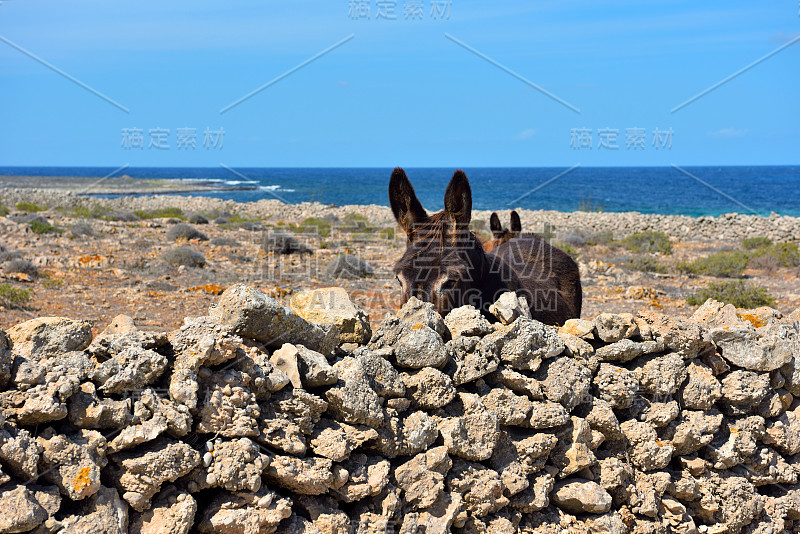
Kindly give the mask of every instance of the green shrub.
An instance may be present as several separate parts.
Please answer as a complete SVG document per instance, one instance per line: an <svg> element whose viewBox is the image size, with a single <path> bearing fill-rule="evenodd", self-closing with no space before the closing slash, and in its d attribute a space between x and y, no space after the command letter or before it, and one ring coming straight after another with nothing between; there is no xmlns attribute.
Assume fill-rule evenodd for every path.
<svg viewBox="0 0 800 534"><path fill-rule="evenodd" d="M168 207L152 210L135 210L133 213L141 219L170 218L175 218L185 220L186 218L181 209L176 207Z"/></svg>
<svg viewBox="0 0 800 534"><path fill-rule="evenodd" d="M625 248L631 251L640 253L655 252L667 255L672 254L672 245L668 236L662 232L650 231L636 233L624 239L622 243Z"/></svg>
<svg viewBox="0 0 800 534"><path fill-rule="evenodd" d="M316 233L322 237L326 237L330 236L331 230L331 222L322 218L312 217L306 219L297 227L297 231L304 233Z"/></svg>
<svg viewBox="0 0 800 534"><path fill-rule="evenodd" d="M46 222L36 221L32 221L27 223L33 232L40 235L54 233L59 235L63 233L63 230Z"/></svg>
<svg viewBox="0 0 800 534"><path fill-rule="evenodd" d="M11 308L23 306L29 302L31 297L31 292L28 290L18 288L6 283L2 283L0 286L0 305Z"/></svg>
<svg viewBox="0 0 800 534"><path fill-rule="evenodd" d="M9 213L9 209L1 203L0 204L0 216L6 217Z"/></svg>
<svg viewBox="0 0 800 534"><path fill-rule="evenodd" d="M34 203L30 202L19 202L16 206L16 210L24 211L30 213L44 211L44 208Z"/></svg>
<svg viewBox="0 0 800 534"><path fill-rule="evenodd" d="M586 244L591 246L598 245L611 245L615 243L613 232L609 231L602 231L604 232L593 233L587 236L586 240Z"/></svg>
<svg viewBox="0 0 800 534"><path fill-rule="evenodd" d="M557 248L568 254L571 258L576 259L578 258L579 254L577 250L571 246L567 244L562 243L557 245Z"/></svg>
<svg viewBox="0 0 800 534"><path fill-rule="evenodd" d="M773 306L775 301L765 288L760 287L753 284L748 284L741 280L716 283L711 283L705 288L692 295L686 297L686 301L689 305L696 306L703 304L708 298L712 298L716 300L727 304L731 304L736 307L749 309L761 306Z"/></svg>
<svg viewBox="0 0 800 534"><path fill-rule="evenodd" d="M396 230L393 228L385 228L379 232L379 237L383 239L390 240L394 240L396 236Z"/></svg>
<svg viewBox="0 0 800 534"><path fill-rule="evenodd" d="M761 258L767 259L767 263L773 263L777 266L788 267L793 267L800 266L800 254L797 243L777 243L773 245L759 248L750 254L752 259Z"/></svg>
<svg viewBox="0 0 800 534"><path fill-rule="evenodd" d="M762 248L771 246L772 242L769 238L763 237L755 237L743 240L742 247L746 250L750 250Z"/></svg>
<svg viewBox="0 0 800 534"><path fill-rule="evenodd" d="M655 257L651 256L637 256L629 259L628 266L633 269L645 272L663 273L667 273L667 267Z"/></svg>
<svg viewBox="0 0 800 534"><path fill-rule="evenodd" d="M605 206L601 204L593 202L591 195L584 197L582 193L578 210L584 212L604 212Z"/></svg>
<svg viewBox="0 0 800 534"><path fill-rule="evenodd" d="M690 274L711 276L725 278L739 278L743 276L743 271L747 266L750 256L746 252L739 250L717 252L704 258L700 258L691 262L683 262L678 267L679 271Z"/></svg>
<svg viewBox="0 0 800 534"><path fill-rule="evenodd" d="M206 264L206 260L202 254L188 247L178 247L166 252L162 257L165 262L173 266L202 267Z"/></svg>
<svg viewBox="0 0 800 534"><path fill-rule="evenodd" d="M343 219L343 231L352 232L366 232L371 230L372 228L367 217L357 213L348 213Z"/></svg>

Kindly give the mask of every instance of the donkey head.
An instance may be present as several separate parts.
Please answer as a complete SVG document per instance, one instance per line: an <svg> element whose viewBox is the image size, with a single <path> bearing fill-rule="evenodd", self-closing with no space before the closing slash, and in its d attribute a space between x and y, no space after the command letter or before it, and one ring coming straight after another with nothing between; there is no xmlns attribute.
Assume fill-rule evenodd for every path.
<svg viewBox="0 0 800 534"><path fill-rule="evenodd" d="M478 293L477 287L485 259L481 245L469 229L472 206L471 189L466 175L460 170L455 172L446 190L444 198L444 210L429 216L421 205L403 168L396 168L391 177L389 187L390 204L395 218L407 235L407 249L395 266L394 271L402 287L403 303L413 295L421 300L433 303L439 313L443 316L452 309L470 303Z"/></svg>
<svg viewBox="0 0 800 534"><path fill-rule="evenodd" d="M490 228L492 235L492 240L485 244L485 249L489 251L493 250L500 245L511 240L521 234L521 221L517 211L511 211L511 230L502 227L499 217L496 212L493 212L490 218Z"/></svg>

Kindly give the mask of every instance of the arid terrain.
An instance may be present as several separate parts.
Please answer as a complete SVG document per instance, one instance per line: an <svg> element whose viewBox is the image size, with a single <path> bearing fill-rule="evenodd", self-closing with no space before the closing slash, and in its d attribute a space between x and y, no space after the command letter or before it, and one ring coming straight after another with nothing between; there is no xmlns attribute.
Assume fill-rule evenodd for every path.
<svg viewBox="0 0 800 534"><path fill-rule="evenodd" d="M243 205L211 198L157 195L103 199L55 189L0 189L4 216L0 218L0 244L3 248L0 283L27 293L30 298L0 300L0 329L33 317L62 316L92 320L100 331L118 314L131 315L142 329L173 330L185 316L204 315L220 291L236 282L245 282L287 302L295 290L332 286L345 287L353 300L368 311L374 324L398 306L399 288L390 269L406 246L387 206L285 205L273 199ZM660 310L676 316L689 316L696 306L687 304L686 298L712 283L735 279L716 276L715 265L709 270L687 268L692 262L720 252L723 272L734 262L745 284L763 287L774 299L774 307L787 314L800 306L799 260L796 245L800 232L796 218L787 217L730 216L695 218L628 213L536 212L521 210L523 229L545 234L576 258L581 268L584 296L583 317L591 318L604 311ZM372 275L350 279L331 277L326 269L341 253L357 256L372 266ZM284 254L263 249L264 238L276 233L291 235L309 250ZM185 246L202 255L202 266L179 265L187 258L164 261L169 250ZM783 247L758 254L742 249L744 238L769 238ZM489 212L474 212L473 229L487 239ZM177 237L169 235L180 224L188 224L202 235L192 237L182 226ZM508 211L500 211L501 219L508 225ZM102 184L112 193L115 183ZM736 257L738 250L753 257Z"/></svg>

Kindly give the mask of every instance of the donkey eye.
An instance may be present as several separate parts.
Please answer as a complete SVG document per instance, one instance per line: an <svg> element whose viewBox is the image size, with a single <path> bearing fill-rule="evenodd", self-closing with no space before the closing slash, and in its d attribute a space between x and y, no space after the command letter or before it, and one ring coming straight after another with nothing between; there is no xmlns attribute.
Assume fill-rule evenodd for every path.
<svg viewBox="0 0 800 534"><path fill-rule="evenodd" d="M449 279L442 283L441 288L443 291L447 291L451 290L456 286L457 280L453 279Z"/></svg>

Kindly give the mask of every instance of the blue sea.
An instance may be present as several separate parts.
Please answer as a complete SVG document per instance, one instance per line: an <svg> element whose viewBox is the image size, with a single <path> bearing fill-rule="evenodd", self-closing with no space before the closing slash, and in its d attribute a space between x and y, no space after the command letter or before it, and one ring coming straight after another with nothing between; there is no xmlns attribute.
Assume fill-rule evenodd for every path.
<svg viewBox="0 0 800 534"><path fill-rule="evenodd" d="M697 216L736 212L768 215L772 212L800 217L800 166L708 167L534 168L464 168L472 187L474 209L492 209L520 208L571 211L584 209L614 212L630 211ZM222 186L242 189L193 194L245 202L266 198L276 198L289 203L312 201L335 205L358 204L388 205L387 187L392 168L142 168L125 168L115 176L126 175L136 178L152 178L182 180L203 180ZM429 210L442 209L444 191L454 169L436 168L405 168L423 205ZM32 176L78 176L103 177L115 169L92 167L0 167L0 174Z"/></svg>

